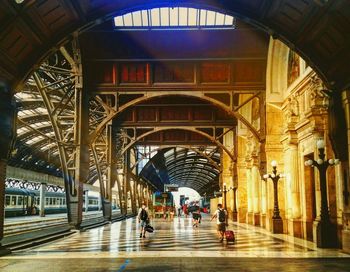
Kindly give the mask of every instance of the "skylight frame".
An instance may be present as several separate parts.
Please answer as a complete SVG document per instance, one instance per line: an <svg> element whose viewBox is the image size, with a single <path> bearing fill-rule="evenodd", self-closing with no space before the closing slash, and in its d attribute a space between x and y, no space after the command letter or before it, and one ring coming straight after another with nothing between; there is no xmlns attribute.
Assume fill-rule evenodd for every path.
<svg viewBox="0 0 350 272"><path fill-rule="evenodd" d="M234 16L212 10L189 7L178 6L176 7L159 7L148 9L138 10L120 15L114 17L114 24L115 30L175 30L182 29L186 30L195 29L236 29L236 20ZM141 26L139 22L135 25L134 21L141 22ZM167 17L162 19L162 15ZM219 25L219 18L221 23ZM202 19L204 15L205 19Z"/></svg>

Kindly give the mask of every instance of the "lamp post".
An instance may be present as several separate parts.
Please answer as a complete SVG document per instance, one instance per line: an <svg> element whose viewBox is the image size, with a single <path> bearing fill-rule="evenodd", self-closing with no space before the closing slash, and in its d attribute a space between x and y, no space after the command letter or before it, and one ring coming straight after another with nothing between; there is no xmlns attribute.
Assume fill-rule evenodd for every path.
<svg viewBox="0 0 350 272"><path fill-rule="evenodd" d="M269 178L273 181L274 195L274 207L272 219L272 232L275 233L283 233L283 221L280 215L279 207L278 202L278 183L279 179L283 177L283 174L277 174L277 163L274 159L271 163L271 165L273 168L273 170L271 174L266 174L262 177L266 180Z"/></svg>
<svg viewBox="0 0 350 272"><path fill-rule="evenodd" d="M226 193L234 189L232 188L234 187L231 187L228 189L227 190L226 183L223 183L223 190L219 190L222 192L223 192L223 201L224 209L228 210L227 209L227 204L226 197Z"/></svg>
<svg viewBox="0 0 350 272"><path fill-rule="evenodd" d="M237 186L234 186L233 189L233 199L234 197L233 202L233 221L236 222L238 221L237 205Z"/></svg>
<svg viewBox="0 0 350 272"><path fill-rule="evenodd" d="M315 226L316 230L317 238L316 236L317 247L326 248L335 246L336 236L336 232L335 228L330 221L328 206L327 187L327 180L326 173L328 167L339 164L339 159L325 159L325 143L323 139L319 139L316 143L319 152L318 157L319 157L316 161L311 159L305 162L305 166L309 166L317 168L319 172L320 180L321 202L320 219Z"/></svg>

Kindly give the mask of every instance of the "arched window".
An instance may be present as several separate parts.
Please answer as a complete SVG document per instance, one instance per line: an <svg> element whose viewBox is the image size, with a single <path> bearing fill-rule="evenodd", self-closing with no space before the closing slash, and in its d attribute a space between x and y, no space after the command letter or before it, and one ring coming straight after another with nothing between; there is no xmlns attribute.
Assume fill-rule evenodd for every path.
<svg viewBox="0 0 350 272"><path fill-rule="evenodd" d="M229 15L209 10L184 7L163 7L159 8L155 8L136 11L117 16L114 18L114 22L116 29L191 29L214 28L235 28L235 18Z"/></svg>

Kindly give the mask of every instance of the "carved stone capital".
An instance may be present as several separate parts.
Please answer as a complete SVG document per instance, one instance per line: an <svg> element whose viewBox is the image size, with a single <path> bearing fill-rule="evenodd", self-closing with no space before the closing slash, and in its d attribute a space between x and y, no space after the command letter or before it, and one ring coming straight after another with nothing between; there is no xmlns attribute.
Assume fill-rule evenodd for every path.
<svg viewBox="0 0 350 272"><path fill-rule="evenodd" d="M299 104L297 95L294 94L289 97L288 98L285 102L282 108L283 108L283 114L284 124L286 127L290 127L296 124L299 120Z"/></svg>
<svg viewBox="0 0 350 272"><path fill-rule="evenodd" d="M323 108L328 109L329 102L329 98L327 94L327 89L323 82L322 81L317 75L313 75L311 78L309 88L310 105L311 109L319 108Z"/></svg>

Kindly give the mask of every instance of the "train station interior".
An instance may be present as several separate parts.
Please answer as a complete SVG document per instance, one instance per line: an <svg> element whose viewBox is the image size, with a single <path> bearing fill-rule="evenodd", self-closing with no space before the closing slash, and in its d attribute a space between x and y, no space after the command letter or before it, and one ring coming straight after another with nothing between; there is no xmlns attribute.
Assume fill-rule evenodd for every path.
<svg viewBox="0 0 350 272"><path fill-rule="evenodd" d="M341 271L350 271L350 2L345 0L9 0L0 0L0 271ZM222 225L234 234L235 241L219 231ZM218 204L225 212L223 222ZM147 219L142 212L146 205Z"/></svg>

